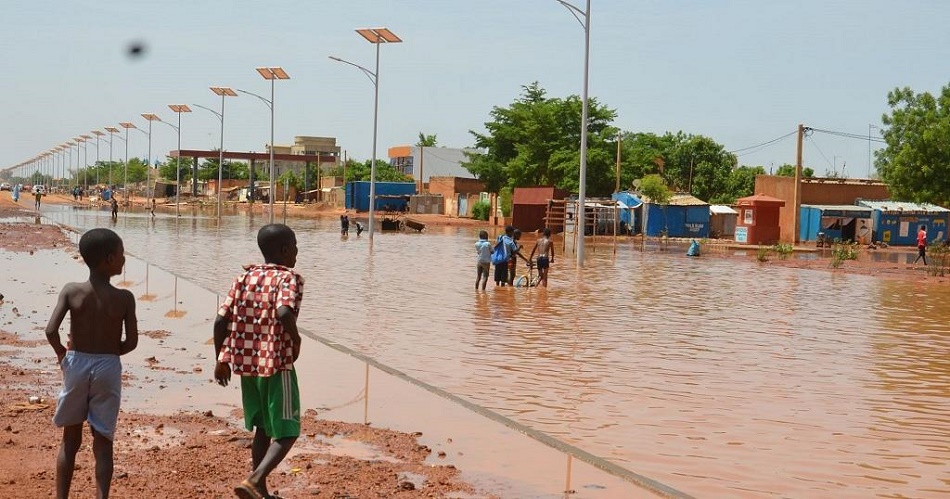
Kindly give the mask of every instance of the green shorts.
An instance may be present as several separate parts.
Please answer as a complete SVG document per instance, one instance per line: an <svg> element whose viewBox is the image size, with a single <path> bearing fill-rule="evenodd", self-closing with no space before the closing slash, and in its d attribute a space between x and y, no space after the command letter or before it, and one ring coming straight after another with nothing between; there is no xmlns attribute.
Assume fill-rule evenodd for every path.
<svg viewBox="0 0 950 499"><path fill-rule="evenodd" d="M300 399L296 371L292 370L282 370L269 377L241 376L242 399L246 429L262 428L270 439L279 439L300 436Z"/></svg>

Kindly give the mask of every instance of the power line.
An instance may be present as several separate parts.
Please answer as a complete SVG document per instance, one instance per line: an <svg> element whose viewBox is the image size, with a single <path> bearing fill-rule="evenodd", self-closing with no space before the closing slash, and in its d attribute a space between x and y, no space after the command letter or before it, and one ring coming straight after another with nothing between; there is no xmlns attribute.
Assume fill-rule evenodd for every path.
<svg viewBox="0 0 950 499"><path fill-rule="evenodd" d="M826 156L818 145L816 141L811 137L811 134L806 134L806 137L810 142L818 151L828 164L830 167L831 165L834 172L835 168L832 162L828 160L827 156Z"/></svg>
<svg viewBox="0 0 950 499"><path fill-rule="evenodd" d="M875 137L870 137L867 135L856 134L845 132L836 131L820 129L809 127L809 131L810 130L817 132L824 133L837 136L846 138L850 138L867 142L868 141L886 144L886 141L883 139Z"/></svg>
<svg viewBox="0 0 950 499"><path fill-rule="evenodd" d="M744 154L749 154L753 152L757 152L760 149L778 142L791 136L796 134L798 130L794 130L794 131L774 139L758 144L734 150L727 152L734 154L745 151L749 151ZM756 151L750 151L754 149Z"/></svg>

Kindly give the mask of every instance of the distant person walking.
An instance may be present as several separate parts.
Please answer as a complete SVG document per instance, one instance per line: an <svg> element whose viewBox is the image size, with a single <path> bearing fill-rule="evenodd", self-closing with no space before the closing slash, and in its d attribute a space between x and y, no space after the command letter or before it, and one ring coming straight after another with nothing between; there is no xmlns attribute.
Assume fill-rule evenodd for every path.
<svg viewBox="0 0 950 499"><path fill-rule="evenodd" d="M926 253L927 237L926 227L924 225L920 225L917 235L917 241L918 255L914 262L915 267L918 261L922 259L925 266L927 265Z"/></svg>
<svg viewBox="0 0 950 499"><path fill-rule="evenodd" d="M349 223L349 219L347 214L344 214L340 216L341 229L341 235L345 235L344 236L348 235Z"/></svg>
<svg viewBox="0 0 950 499"><path fill-rule="evenodd" d="M540 284L544 287L547 287L548 281L548 274L550 265L554 259L554 252L553 243L550 238L551 236L551 228L545 228L537 241L528 258L529 262L534 258L535 253L538 253L536 265L539 273Z"/></svg>
<svg viewBox="0 0 950 499"><path fill-rule="evenodd" d="M508 273L509 271L508 280L508 285L513 287L517 272L517 258L521 258L525 263L530 265L531 262L521 253L522 246L519 242L523 232L519 229L514 229L512 233L512 246L510 249L510 255Z"/></svg>
<svg viewBox="0 0 950 499"><path fill-rule="evenodd" d="M40 210L41 206L41 201L43 194L43 193L42 189L36 188L34 188L33 195L34 193L35 203L35 208L37 211Z"/></svg>
<svg viewBox="0 0 950 499"><path fill-rule="evenodd" d="M111 213L113 220L117 219L118 213L118 202L115 196L111 196L110 202L111 206Z"/></svg>
<svg viewBox="0 0 950 499"><path fill-rule="evenodd" d="M12 197L14 201L14 202L18 203L22 186L22 184L17 183L12 189Z"/></svg>
<svg viewBox="0 0 950 499"><path fill-rule="evenodd" d="M488 239L488 232L482 229L479 233L479 239L475 244L475 248L477 257L476 268L476 276L475 289L478 290L481 282L481 289L485 290L491 269L491 264L492 246Z"/></svg>

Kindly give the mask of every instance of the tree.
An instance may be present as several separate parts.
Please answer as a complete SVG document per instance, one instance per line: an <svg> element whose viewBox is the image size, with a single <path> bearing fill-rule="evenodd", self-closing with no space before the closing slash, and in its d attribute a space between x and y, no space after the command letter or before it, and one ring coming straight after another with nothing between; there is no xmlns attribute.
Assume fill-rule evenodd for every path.
<svg viewBox="0 0 950 499"><path fill-rule="evenodd" d="M639 192L650 199L651 202L662 205L668 203L671 198L673 193L666 184L663 178L657 174L651 174L640 179Z"/></svg>
<svg viewBox="0 0 950 499"><path fill-rule="evenodd" d="M795 166L788 164L783 164L776 170L775 175L780 176L795 177ZM812 168L803 166L802 171L802 178L810 178L814 177L814 171Z"/></svg>
<svg viewBox="0 0 950 499"><path fill-rule="evenodd" d="M886 146L875 153L875 166L894 198L945 205L950 201L950 101L950 83L942 88L939 96L935 97L927 92L917 94L909 87L893 89L887 96L890 113L882 116L882 133Z"/></svg>
<svg viewBox="0 0 950 499"><path fill-rule="evenodd" d="M483 154L470 154L463 166L484 182L489 192L498 192L504 187L551 185L573 190L578 188L579 166L580 122L582 103L579 97L571 96L565 99L547 97L546 91L536 82L522 88L522 95L507 107L494 107L490 114L492 120L485 123L487 133L469 132L475 137L475 147L487 152ZM592 195L604 195L612 191L613 149L611 139L616 136L617 130L609 125L616 116L616 112L597 103L596 99L589 99L588 151L588 192Z"/></svg>
<svg viewBox="0 0 950 499"><path fill-rule="evenodd" d="M755 182L756 176L767 174L763 166L741 166L731 171L724 187L721 192L708 200L711 204L734 204L736 199L754 194Z"/></svg>
<svg viewBox="0 0 950 499"><path fill-rule="evenodd" d="M180 158L180 177L182 181L190 179L192 169L193 159L189 157L175 157L167 156L165 161L159 164L158 169L159 176L164 179L172 181L175 181L179 178L176 169L178 167Z"/></svg>
<svg viewBox="0 0 950 499"><path fill-rule="evenodd" d="M419 134L419 139L415 145L419 147L436 147L437 143L437 135L426 135L420 131Z"/></svg>
<svg viewBox="0 0 950 499"><path fill-rule="evenodd" d="M386 161L381 159L376 159L376 182L413 182L412 177L404 174L397 170ZM363 162L359 162L352 160L347 160L346 165L346 175L345 182L356 181L371 181L371 160L367 160ZM335 171L335 174L340 175L342 172Z"/></svg>
<svg viewBox="0 0 950 499"><path fill-rule="evenodd" d="M652 174L659 175L673 192L688 192L701 199L707 200L729 196L728 183L731 172L737 167L737 158L725 150L724 146L705 136L686 134L680 131L675 134L668 132L661 136L651 133L640 133L624 134L622 145L621 186L630 185L626 182Z"/></svg>

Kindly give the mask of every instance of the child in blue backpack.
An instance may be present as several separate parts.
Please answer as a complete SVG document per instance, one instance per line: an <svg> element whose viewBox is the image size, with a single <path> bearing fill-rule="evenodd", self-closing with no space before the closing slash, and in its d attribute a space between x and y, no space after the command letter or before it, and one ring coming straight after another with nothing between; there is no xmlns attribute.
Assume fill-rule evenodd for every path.
<svg viewBox="0 0 950 499"><path fill-rule="evenodd" d="M479 240L475 243L475 247L477 255L477 275L474 289L478 290L481 282L481 289L485 290L490 272L492 251L492 246L488 239L488 232L482 229L479 233Z"/></svg>
<svg viewBox="0 0 950 499"><path fill-rule="evenodd" d="M509 259L511 255L510 249L514 244L513 238L514 227L509 225L505 227L505 233L501 235L497 238L492 257L492 262L495 266L494 275L494 279L496 286L504 286L508 285L508 275Z"/></svg>

